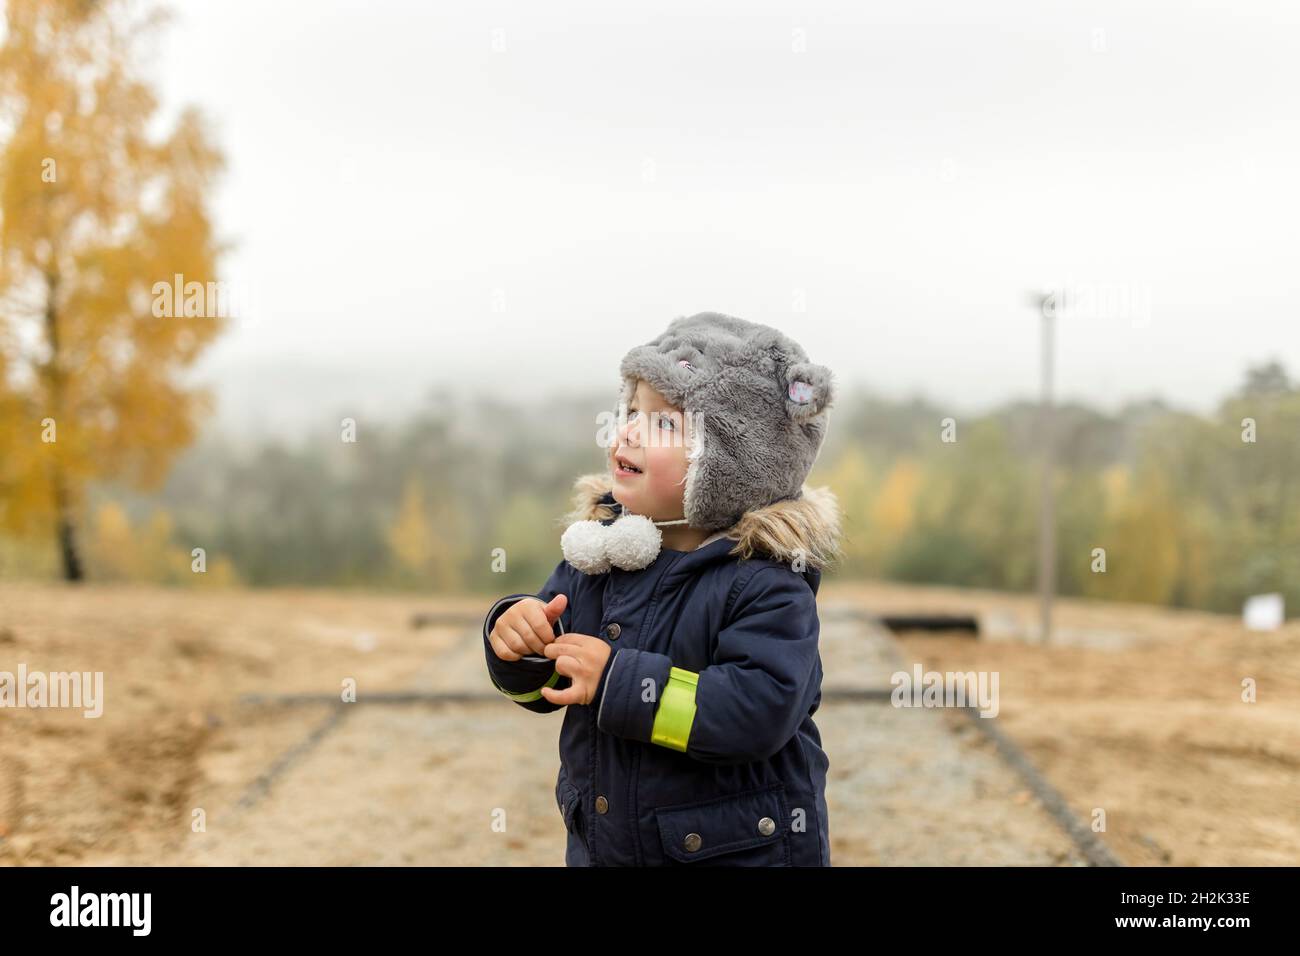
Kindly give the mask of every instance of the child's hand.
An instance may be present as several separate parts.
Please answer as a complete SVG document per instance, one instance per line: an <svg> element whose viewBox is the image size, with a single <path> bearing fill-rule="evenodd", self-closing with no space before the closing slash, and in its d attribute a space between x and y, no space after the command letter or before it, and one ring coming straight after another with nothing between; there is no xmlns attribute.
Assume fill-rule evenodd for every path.
<svg viewBox="0 0 1300 956"><path fill-rule="evenodd" d="M611 646L600 638L582 634L568 633L557 638L551 643L547 644L543 651L546 656L555 660L558 673L571 679L572 683L570 687L560 690L544 686L540 691L547 700L557 704L590 704L593 700L602 675L611 654Z"/></svg>
<svg viewBox="0 0 1300 956"><path fill-rule="evenodd" d="M520 599L497 619L489 636L490 643L498 658L509 661L515 661L528 654L541 655L548 644L556 639L552 625L561 615L567 604L567 595L558 594L547 604L536 598Z"/></svg>

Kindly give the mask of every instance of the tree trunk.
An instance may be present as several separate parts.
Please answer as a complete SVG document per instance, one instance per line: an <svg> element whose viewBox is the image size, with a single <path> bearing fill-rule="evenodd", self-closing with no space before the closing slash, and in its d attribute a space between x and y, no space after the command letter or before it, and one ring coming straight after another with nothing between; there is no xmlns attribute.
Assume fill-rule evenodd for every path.
<svg viewBox="0 0 1300 956"><path fill-rule="evenodd" d="M59 514L59 552L64 562L64 581L71 581L75 584L87 578L81 567L81 556L77 552L77 528L68 512L60 509Z"/></svg>
<svg viewBox="0 0 1300 956"><path fill-rule="evenodd" d="M46 334L51 354L45 368L48 396L57 427L64 426L62 415L64 408L64 372L56 300L59 279L53 271L47 271L45 275L47 290L45 317ZM76 542L76 531L65 473L56 459L52 476L56 513L56 526L64 577L67 582L79 582L85 579Z"/></svg>
<svg viewBox="0 0 1300 956"><path fill-rule="evenodd" d="M76 541L76 528L68 501L68 497L62 474L56 474L55 479L55 488L57 511L57 530L64 577L66 581L76 583L85 580Z"/></svg>
<svg viewBox="0 0 1300 956"><path fill-rule="evenodd" d="M77 550L75 535L75 525L65 516L61 516L58 525L58 530L64 577L67 582L78 583L84 580L84 575Z"/></svg>

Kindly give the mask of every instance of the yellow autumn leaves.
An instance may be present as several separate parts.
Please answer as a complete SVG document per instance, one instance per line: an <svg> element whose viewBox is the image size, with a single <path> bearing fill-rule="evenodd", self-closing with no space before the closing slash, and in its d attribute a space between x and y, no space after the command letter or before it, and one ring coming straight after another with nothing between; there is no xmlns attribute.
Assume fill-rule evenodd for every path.
<svg viewBox="0 0 1300 956"><path fill-rule="evenodd" d="M205 283L215 277L219 252L208 210L208 194L223 161L197 114L188 110L161 139L153 131L158 98L139 77L138 44L159 17L118 0L90 4L68 0L10 0L6 7L7 30L0 48L0 114L10 121L0 128L0 439L0 531L23 537L42 536L57 543L64 576L74 580L83 574L81 539L88 521L86 490L92 482L112 478L147 489L157 487L177 452L193 440L206 398L182 384L180 375L220 333L220 317L157 319L149 309L153 284L179 273Z"/></svg>

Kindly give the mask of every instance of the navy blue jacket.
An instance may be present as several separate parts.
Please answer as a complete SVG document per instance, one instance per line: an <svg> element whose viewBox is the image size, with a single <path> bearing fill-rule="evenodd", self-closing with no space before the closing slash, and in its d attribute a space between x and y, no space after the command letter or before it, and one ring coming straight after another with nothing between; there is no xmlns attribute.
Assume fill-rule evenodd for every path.
<svg viewBox="0 0 1300 956"><path fill-rule="evenodd" d="M736 557L737 538L717 536L693 552L665 549L643 570L587 575L561 560L539 593L506 595L493 604L483 624L488 672L494 685L521 707L541 714L564 709L555 797L568 832L566 865L649 865L830 866L825 785L829 761L812 718L820 703L822 674L816 595L820 582L817 540L797 549L804 561L776 560L772 552L791 557L763 538L762 522L749 523L749 544L758 549L748 558ZM569 598L556 630L602 637L613 649L592 704L563 706L542 698L538 689L549 683L560 690L570 684L549 659L505 661L496 656L487 637L499 615L525 596L548 601L560 592ZM694 710L684 747L653 741L656 713L675 667L677 700L694 685ZM805 488L803 498L768 507L803 510L801 526L823 522L825 535L839 530L830 492ZM592 502L596 515L622 511L610 493L597 493Z"/></svg>

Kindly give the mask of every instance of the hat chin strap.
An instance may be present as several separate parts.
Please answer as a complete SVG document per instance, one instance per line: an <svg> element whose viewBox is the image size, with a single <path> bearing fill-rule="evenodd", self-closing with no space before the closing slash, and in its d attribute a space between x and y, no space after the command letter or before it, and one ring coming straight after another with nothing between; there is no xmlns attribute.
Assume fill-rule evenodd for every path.
<svg viewBox="0 0 1300 956"><path fill-rule="evenodd" d="M689 523L687 518L657 521L650 519L652 524L656 526L663 526L683 524ZM619 502L621 512L618 518L636 516L636 513L625 508Z"/></svg>

